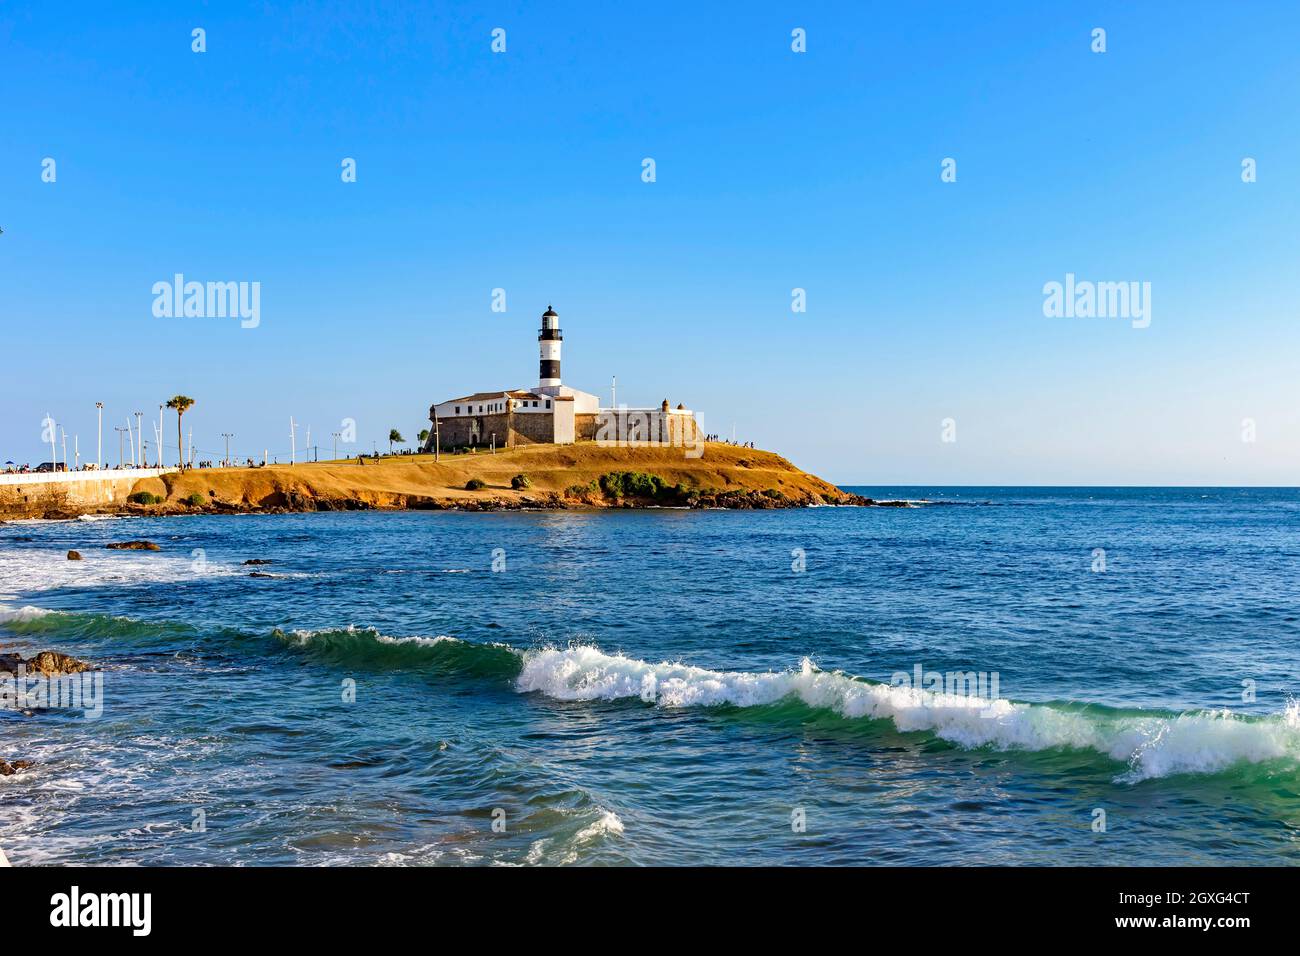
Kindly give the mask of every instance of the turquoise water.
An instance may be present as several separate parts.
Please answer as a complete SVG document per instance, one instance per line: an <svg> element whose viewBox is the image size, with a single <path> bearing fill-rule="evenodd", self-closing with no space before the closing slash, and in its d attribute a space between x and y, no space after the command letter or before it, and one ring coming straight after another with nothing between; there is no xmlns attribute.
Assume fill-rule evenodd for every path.
<svg viewBox="0 0 1300 956"><path fill-rule="evenodd" d="M990 864L1285 864L1300 858L1300 719L1290 704L1300 670L1296 568L1300 552L1300 492L1296 490L854 489L858 492L938 502L915 508L748 512L364 513L13 523L0 527L0 652L58 650L103 665L103 715L90 721L77 711L0 712L0 760L34 759L34 768L0 780L0 845L14 863L247 864ZM894 673L978 673L996 682L996 701L889 686ZM105 551L105 541L154 539L159 553Z"/></svg>

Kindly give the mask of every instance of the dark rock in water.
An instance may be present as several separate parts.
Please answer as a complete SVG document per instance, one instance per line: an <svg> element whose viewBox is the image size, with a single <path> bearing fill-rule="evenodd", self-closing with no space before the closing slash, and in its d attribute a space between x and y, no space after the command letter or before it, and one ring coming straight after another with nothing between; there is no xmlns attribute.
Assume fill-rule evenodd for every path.
<svg viewBox="0 0 1300 956"><path fill-rule="evenodd" d="M138 550L161 551L160 546L152 542L144 540L133 540L124 542L110 543L105 546L107 549L126 550Z"/></svg>
<svg viewBox="0 0 1300 956"><path fill-rule="evenodd" d="M271 559L249 559L242 562L244 566L267 565L273 563Z"/></svg>
<svg viewBox="0 0 1300 956"><path fill-rule="evenodd" d="M29 672L37 672L45 676L57 676L82 672L90 669L91 665L85 662L61 653L50 651L43 651L25 662Z"/></svg>
<svg viewBox="0 0 1300 956"><path fill-rule="evenodd" d="M15 542L23 542L27 543L34 542L35 538L28 536L19 536L12 539Z"/></svg>
<svg viewBox="0 0 1300 956"><path fill-rule="evenodd" d="M267 573L254 571L250 572L248 576L252 578L273 578L277 576Z"/></svg>
<svg viewBox="0 0 1300 956"><path fill-rule="evenodd" d="M17 674L20 668L24 668L28 674L38 673L44 676L57 676L82 672L91 669L90 664L60 653L51 651L39 652L34 658L24 659L16 654L0 654L0 673Z"/></svg>
<svg viewBox="0 0 1300 956"><path fill-rule="evenodd" d="M69 550L67 553L67 559L71 561L78 561L83 560L82 555L78 551L74 550Z"/></svg>
<svg viewBox="0 0 1300 956"><path fill-rule="evenodd" d="M12 764L0 759L0 776L10 776L19 771L24 770L32 766L32 762L27 760L16 760Z"/></svg>

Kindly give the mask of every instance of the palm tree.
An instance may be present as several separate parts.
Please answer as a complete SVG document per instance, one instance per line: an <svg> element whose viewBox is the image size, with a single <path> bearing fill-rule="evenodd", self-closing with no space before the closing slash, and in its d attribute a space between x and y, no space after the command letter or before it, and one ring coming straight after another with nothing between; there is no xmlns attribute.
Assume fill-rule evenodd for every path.
<svg viewBox="0 0 1300 956"><path fill-rule="evenodd" d="M176 410L178 418L178 450L181 469L184 470L185 464L185 457L183 448L182 415L195 404L195 400L183 395L177 395L166 401L166 407Z"/></svg>
<svg viewBox="0 0 1300 956"><path fill-rule="evenodd" d="M393 444L396 442L404 442L405 440L397 429L391 429L388 438L390 445L390 454L393 454Z"/></svg>

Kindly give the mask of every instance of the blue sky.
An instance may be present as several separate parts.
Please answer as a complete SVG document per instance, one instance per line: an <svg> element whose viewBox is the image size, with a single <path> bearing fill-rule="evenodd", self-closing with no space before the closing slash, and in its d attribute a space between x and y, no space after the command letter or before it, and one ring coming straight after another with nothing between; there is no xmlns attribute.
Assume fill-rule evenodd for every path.
<svg viewBox="0 0 1300 956"><path fill-rule="evenodd" d="M1300 11L1291 3L652 4L296 4L125 4L7 4L0 9L0 312L5 363L0 460L42 461L41 420L48 411L94 457L95 401L106 402L105 457L116 461L116 424L180 391L198 400L187 420L205 457L221 457L221 432L235 432L235 453L287 456L291 414L323 448L343 418L356 419L360 448L425 427L429 403L468 391L535 384L537 318L550 301L563 317L565 383L607 396L611 374L629 404L687 403L709 430L753 441L839 483L996 484L1295 484L1300 470L1300 334L1297 330ZM260 327L217 318L155 318L151 286L179 272L194 280L261 282ZM1123 319L1045 318L1042 287L1065 278L1152 283L1151 325L1139 330ZM357 183L340 181L342 158L357 159ZM1242 183L1242 158L1257 160L1258 182ZM206 29L207 53L191 52L192 28ZM490 311L492 289L506 289L508 312ZM790 311L794 287L807 289L807 312ZM793 28L807 30L807 53L791 51ZM957 182L940 182L945 157L957 160ZM491 53L493 28L506 29L506 53ZM56 159L57 182L41 182L43 158ZM1106 29L1106 53L1091 52L1093 28ZM641 181L643 158L655 159L657 182ZM956 442L940 440L946 418L956 421ZM1242 442L1243 420L1254 421L1256 441Z"/></svg>

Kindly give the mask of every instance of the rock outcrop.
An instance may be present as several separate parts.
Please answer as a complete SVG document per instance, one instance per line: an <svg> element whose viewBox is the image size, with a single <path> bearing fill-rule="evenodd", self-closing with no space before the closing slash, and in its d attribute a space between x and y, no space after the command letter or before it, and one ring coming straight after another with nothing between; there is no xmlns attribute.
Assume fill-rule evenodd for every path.
<svg viewBox="0 0 1300 956"><path fill-rule="evenodd" d="M43 651L28 660L16 654L0 654L0 673L18 674L20 668L25 669L27 674L38 674L49 677L78 673L91 669L90 663L53 651Z"/></svg>

